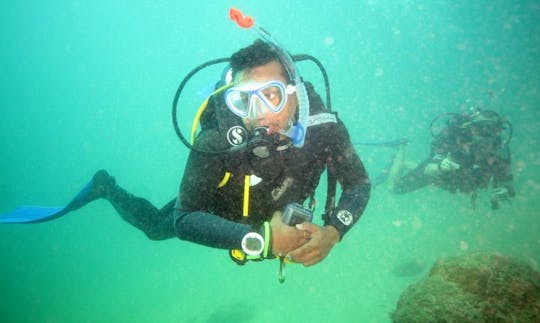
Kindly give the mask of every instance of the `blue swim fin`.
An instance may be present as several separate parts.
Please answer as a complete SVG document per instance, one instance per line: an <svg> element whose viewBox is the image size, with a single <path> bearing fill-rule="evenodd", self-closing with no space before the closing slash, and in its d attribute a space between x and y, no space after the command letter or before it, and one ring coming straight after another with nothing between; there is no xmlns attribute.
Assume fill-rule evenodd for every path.
<svg viewBox="0 0 540 323"><path fill-rule="evenodd" d="M90 182L64 207L25 206L21 206L8 213L0 214L0 223L35 223L49 221L60 217L70 212L78 209L90 202L96 199L103 197L108 188L112 187L115 183L114 178L109 175L105 170L100 170L95 174Z"/></svg>
<svg viewBox="0 0 540 323"><path fill-rule="evenodd" d="M21 206L8 213L4 214L0 214L0 223L31 223L49 220L57 217L56 215L60 213L65 207L54 207L32 206Z"/></svg>

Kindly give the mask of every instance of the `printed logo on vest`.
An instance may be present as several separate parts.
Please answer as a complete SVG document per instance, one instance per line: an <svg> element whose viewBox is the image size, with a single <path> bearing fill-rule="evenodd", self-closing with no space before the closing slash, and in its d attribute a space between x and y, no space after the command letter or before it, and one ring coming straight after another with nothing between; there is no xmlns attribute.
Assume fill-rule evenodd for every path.
<svg viewBox="0 0 540 323"><path fill-rule="evenodd" d="M227 140L231 146L238 146L242 144L246 141L247 136L247 132L244 127L238 126L234 126L229 129L227 133Z"/></svg>
<svg viewBox="0 0 540 323"><path fill-rule="evenodd" d="M347 210L340 210L337 214L336 216L339 220L341 222L345 225L348 226L353 222L353 217L351 213Z"/></svg>

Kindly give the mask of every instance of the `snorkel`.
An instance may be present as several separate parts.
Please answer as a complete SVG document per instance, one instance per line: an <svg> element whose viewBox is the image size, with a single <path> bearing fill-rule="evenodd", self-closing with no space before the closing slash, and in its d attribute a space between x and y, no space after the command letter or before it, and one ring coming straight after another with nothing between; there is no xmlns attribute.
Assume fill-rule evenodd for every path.
<svg viewBox="0 0 540 323"><path fill-rule="evenodd" d="M290 79L294 84L298 101L298 118L295 124L291 124L290 128L281 133L291 139L294 146L298 148L303 147L307 130L307 125L309 117L309 104L308 95L304 84L295 66L293 59L277 42L266 30L256 23L252 17L245 16L239 9L231 8L229 12L230 17L239 27L251 30L256 33L259 38L266 43L276 52Z"/></svg>

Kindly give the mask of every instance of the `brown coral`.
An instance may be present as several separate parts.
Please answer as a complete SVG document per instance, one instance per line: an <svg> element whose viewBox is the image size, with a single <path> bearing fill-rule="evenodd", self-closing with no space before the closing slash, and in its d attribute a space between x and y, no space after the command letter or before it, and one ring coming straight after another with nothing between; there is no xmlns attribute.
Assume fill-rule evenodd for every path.
<svg viewBox="0 0 540 323"><path fill-rule="evenodd" d="M462 256L440 260L435 264L426 278L408 287L402 294L398 302L396 310L392 315L394 322L536 322L540 321L540 273L524 263L509 257L495 254L475 253Z"/></svg>

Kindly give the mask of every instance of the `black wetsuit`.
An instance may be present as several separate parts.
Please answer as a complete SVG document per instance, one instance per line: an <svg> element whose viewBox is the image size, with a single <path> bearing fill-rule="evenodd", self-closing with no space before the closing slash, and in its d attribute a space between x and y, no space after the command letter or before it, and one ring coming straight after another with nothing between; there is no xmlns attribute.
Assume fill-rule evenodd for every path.
<svg viewBox="0 0 540 323"><path fill-rule="evenodd" d="M342 189L342 193L335 210L323 220L325 224L335 226L342 237L360 217L369 199L370 186L367 174L361 160L355 152L344 124L334 115L325 109L319 97L308 84L310 107L310 124L303 148L292 147L273 152L268 158L259 158L244 150L221 154L208 154L191 151L180 189L179 202L175 209L175 232L179 238L218 248L239 249L242 238L249 231L258 230L262 223L271 219L274 212L283 208L287 203L294 202L302 203L314 194L320 178L326 166L334 171ZM222 135L215 126L200 132L194 144L198 148L209 150L223 149L225 143ZM249 212L247 219L243 219L242 213L245 175L255 175L261 181L250 187ZM337 215L340 210L347 210L352 216L351 222L344 219L340 220ZM227 171L233 175L223 187L217 187Z"/></svg>
<svg viewBox="0 0 540 323"><path fill-rule="evenodd" d="M230 149L227 153L211 154L191 150L185 170L178 197L159 210L146 200L132 195L117 185L112 188L105 198L111 202L123 219L143 231L150 239L160 240L174 237L217 248L230 249L241 249L241 240L246 233L259 230L262 223L271 219L274 212L280 210L290 202L302 203L313 196L322 173L327 168L333 172L343 191L334 210L325 216L323 224L335 226L341 237L352 227L364 211L370 195L370 183L363 164L354 150L345 126L336 116L325 109L319 96L307 85L310 107L310 123L303 148L290 146L284 150L285 144L266 158L259 158L243 149ZM230 119L231 113L224 105L222 97L214 97L201 117L202 130L195 140L194 147L205 150L220 151L231 146L226 139L223 127L215 120L221 114L228 114L229 121L241 123L241 120ZM249 217L243 217L244 175L255 175L249 190ZM232 174L223 187L218 187L227 171Z"/></svg>

